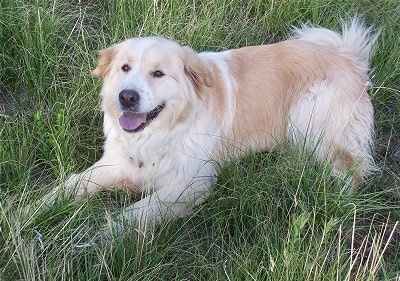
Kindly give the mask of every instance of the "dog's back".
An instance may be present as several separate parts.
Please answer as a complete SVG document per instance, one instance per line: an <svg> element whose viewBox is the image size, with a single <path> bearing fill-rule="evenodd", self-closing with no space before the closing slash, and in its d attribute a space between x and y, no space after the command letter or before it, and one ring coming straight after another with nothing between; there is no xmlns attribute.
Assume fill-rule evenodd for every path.
<svg viewBox="0 0 400 281"><path fill-rule="evenodd" d="M234 116L224 135L226 141L224 153L230 155L234 152L238 157L250 150L271 150L277 143L287 140L299 145L303 145L311 151L315 151L317 158L321 161L332 161L334 166L333 173L340 176L352 170L355 185L375 168L371 152L373 133L373 108L367 91L370 87L369 66L369 59L376 37L356 19L344 25L342 35L330 30L308 26L296 30L292 39L277 44L247 47L226 52L223 55L229 66L229 70L235 91L231 105L234 109Z"/></svg>

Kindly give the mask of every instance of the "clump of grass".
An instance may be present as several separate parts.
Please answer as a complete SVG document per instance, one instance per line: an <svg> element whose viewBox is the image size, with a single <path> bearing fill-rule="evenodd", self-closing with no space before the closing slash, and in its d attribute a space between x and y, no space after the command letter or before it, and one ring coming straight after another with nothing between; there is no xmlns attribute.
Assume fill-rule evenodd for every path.
<svg viewBox="0 0 400 281"><path fill-rule="evenodd" d="M398 4L393 1L260 1L122 1L75 3L61 0L5 1L0 2L0 262L0 280L91 280L95 279L118 280L282 280L391 280L399 278L400 214L398 189L400 172L398 162L393 156L400 142L400 97L399 93L400 71L397 61L400 53ZM216 51L247 45L277 42L287 37L291 26L307 21L328 27L339 28L339 19L352 17L356 13L364 16L367 23L382 29L373 60L375 86L371 93L376 112L376 159L382 171L371 177L358 194L341 193L344 183L329 177L330 165L317 165L312 155L286 147L280 147L273 153L256 154L224 166L211 198L187 217L174 221L164 222L146 233L129 227L126 234L105 241L99 236L106 222L106 213L117 211L130 200L128 195L105 193L79 203L62 199L51 209L42 206L28 214L23 214L23 208L65 178L71 172L85 168L101 154L101 116L98 109L99 82L88 76L95 64L96 51L128 37L155 34L170 37L199 51L207 50Z"/></svg>

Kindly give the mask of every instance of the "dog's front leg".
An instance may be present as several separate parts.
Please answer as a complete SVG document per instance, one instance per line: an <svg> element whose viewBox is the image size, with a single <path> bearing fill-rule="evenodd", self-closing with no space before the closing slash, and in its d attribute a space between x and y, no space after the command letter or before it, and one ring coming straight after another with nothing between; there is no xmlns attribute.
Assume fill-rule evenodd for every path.
<svg viewBox="0 0 400 281"><path fill-rule="evenodd" d="M112 186L122 185L124 183L124 179L121 167L124 163L115 163L112 157L108 157L105 154L101 159L83 172L78 174L71 175L66 182L57 186L33 204L26 207L28 212L29 211L33 210L43 205L48 206L52 206L55 200L60 196L71 197L79 199L85 196L93 195L103 189L106 189Z"/></svg>
<svg viewBox="0 0 400 281"><path fill-rule="evenodd" d="M207 198L216 179L213 167L211 165L208 169L203 169L200 177L198 173L188 184L185 184L185 180L179 179L167 184L161 188L124 209L122 213L118 216L117 220L113 221L113 226L119 229L121 228L121 223L125 222L128 223L135 222L139 223L140 227L144 227L147 225L160 222L163 219L176 218L184 216L196 206L204 202Z"/></svg>
<svg viewBox="0 0 400 281"><path fill-rule="evenodd" d="M71 175L65 183L65 187L67 192L73 196L78 199L85 196L89 196L95 194L104 189L107 189L112 186L118 186L123 185L124 181L124 177L122 173L121 164L112 163L112 162L105 159L101 159L93 165L82 173L76 174Z"/></svg>
<svg viewBox="0 0 400 281"><path fill-rule="evenodd" d="M182 217L197 205L201 204L208 196L211 183L206 185L208 186L196 187L190 186L185 188L165 187L147 196L124 209L122 214L120 215L119 220L127 221L129 223L135 221L147 224L156 223L160 222L163 219Z"/></svg>

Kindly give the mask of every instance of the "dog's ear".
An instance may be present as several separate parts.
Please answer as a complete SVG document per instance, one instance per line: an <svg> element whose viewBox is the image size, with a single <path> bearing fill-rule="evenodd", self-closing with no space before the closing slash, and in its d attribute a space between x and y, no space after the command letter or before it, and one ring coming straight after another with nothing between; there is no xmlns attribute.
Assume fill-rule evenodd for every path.
<svg viewBox="0 0 400 281"><path fill-rule="evenodd" d="M107 74L110 69L111 65L111 63L115 55L115 48L112 46L99 52L100 56L98 63L95 69L91 71L91 75L94 77L103 77Z"/></svg>
<svg viewBox="0 0 400 281"><path fill-rule="evenodd" d="M209 66L204 63L195 51L185 45L183 48L184 52L184 56L183 60L184 64L184 69L185 73L189 79L192 83L198 94L204 87L211 87L213 84L213 78Z"/></svg>

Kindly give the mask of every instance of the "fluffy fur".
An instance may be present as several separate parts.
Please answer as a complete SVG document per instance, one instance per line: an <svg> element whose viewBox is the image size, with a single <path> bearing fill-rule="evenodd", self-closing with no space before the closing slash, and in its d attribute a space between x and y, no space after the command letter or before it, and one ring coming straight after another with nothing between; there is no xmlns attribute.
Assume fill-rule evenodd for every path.
<svg viewBox="0 0 400 281"><path fill-rule="evenodd" d="M103 157L86 171L71 176L65 186L75 191L77 197L91 195L103 189L119 188L139 191L144 194L142 199L127 208L121 215L120 219L157 222L163 217L177 217L183 215L206 199L215 181L217 173L212 161L223 161L244 156L248 152L258 150L270 151L279 143L288 141L296 145L301 144L315 151L318 161L332 161L334 176L351 172L356 186L374 167L371 151L373 132L373 108L367 91L370 86L369 59L376 36L356 19L343 25L342 35L328 29L306 26L296 29L292 38L276 44L246 47L222 52L198 53L173 41L159 37L134 38L111 46L101 52L98 64L91 75L104 78L101 92L104 115L104 132L106 138ZM144 118L162 104L163 109L140 130L136 128L140 118ZM58 188L46 197L50 202L58 192Z"/></svg>

